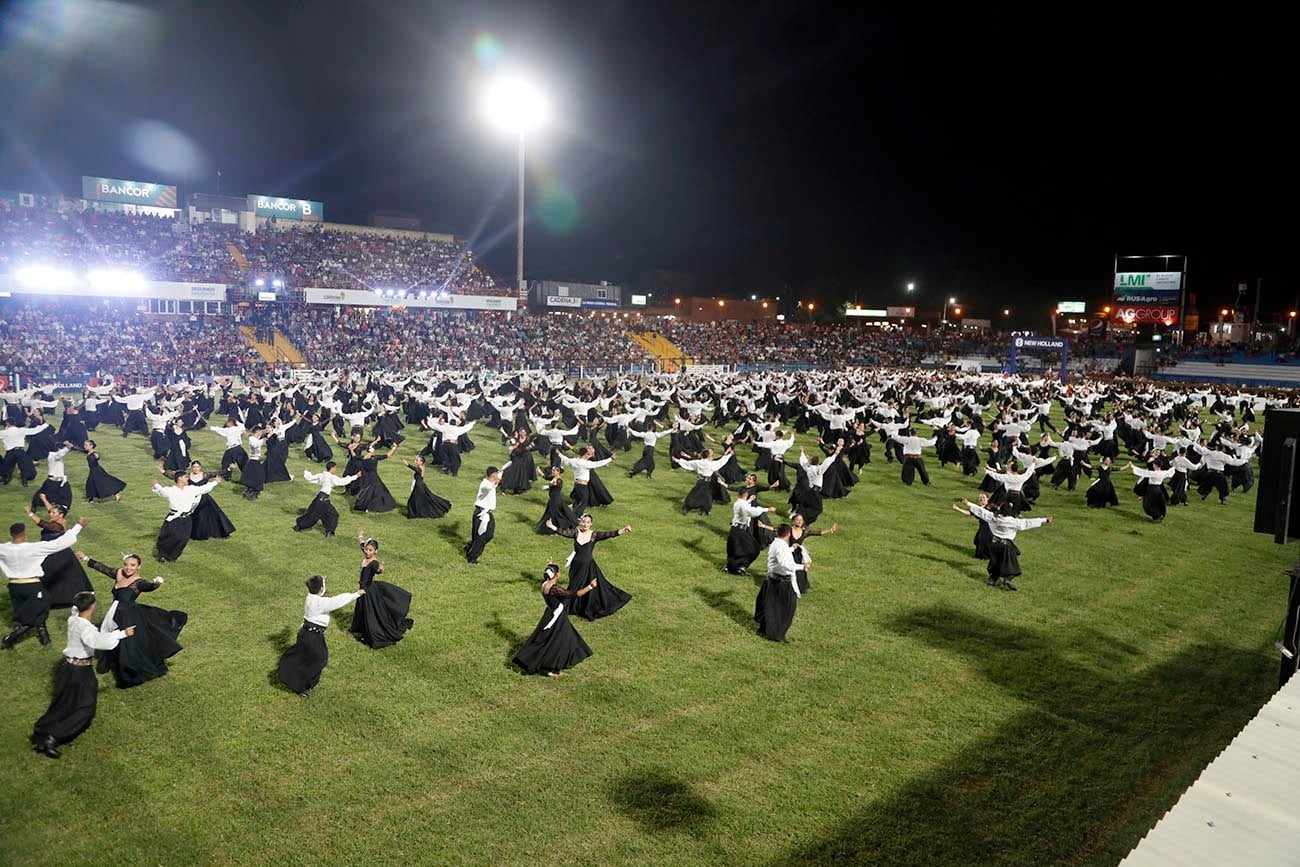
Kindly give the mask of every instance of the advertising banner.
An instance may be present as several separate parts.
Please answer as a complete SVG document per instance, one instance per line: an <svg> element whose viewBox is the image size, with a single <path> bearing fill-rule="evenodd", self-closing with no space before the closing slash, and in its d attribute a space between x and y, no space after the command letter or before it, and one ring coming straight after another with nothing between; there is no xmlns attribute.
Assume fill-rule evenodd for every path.
<svg viewBox="0 0 1300 867"><path fill-rule="evenodd" d="M325 304L351 306L424 308L447 310L485 310L511 312L518 310L518 298L511 296L482 296L450 294L422 299L412 296L402 298L381 296L366 290L314 288L304 288L304 300L309 304Z"/></svg>
<svg viewBox="0 0 1300 867"><path fill-rule="evenodd" d="M82 176L83 196L86 200L140 205L153 207L174 209L178 207L177 187L148 182L98 177Z"/></svg>
<svg viewBox="0 0 1300 867"><path fill-rule="evenodd" d="M1179 310L1177 304L1167 306L1155 305L1136 305L1124 304L1114 309L1114 316L1127 323L1158 323L1171 324L1177 321L1179 314Z"/></svg>
<svg viewBox="0 0 1300 867"><path fill-rule="evenodd" d="M582 298L580 306L584 308L599 308L604 309L620 307L618 300L595 298Z"/></svg>
<svg viewBox="0 0 1300 867"><path fill-rule="evenodd" d="M1060 350L1061 358L1059 377L1061 382L1065 382L1068 376L1068 339L1063 337L1014 336L1012 341L1008 364L1008 370L1012 373L1019 373L1019 354L1026 350Z"/></svg>
<svg viewBox="0 0 1300 867"><path fill-rule="evenodd" d="M888 306L886 310L888 318L911 318L915 317L915 307L911 306Z"/></svg>
<svg viewBox="0 0 1300 867"><path fill-rule="evenodd" d="M1076 314L1081 314L1086 312L1086 302L1080 301L1059 301L1056 307L1058 313L1067 314L1073 313Z"/></svg>
<svg viewBox="0 0 1300 867"><path fill-rule="evenodd" d="M1114 300L1121 305L1176 306L1181 302L1181 288L1182 272L1119 272L1115 274Z"/></svg>
<svg viewBox="0 0 1300 867"><path fill-rule="evenodd" d="M250 194L248 198L248 208L258 217L272 217L289 220L319 222L323 220L323 203L318 201L294 199Z"/></svg>
<svg viewBox="0 0 1300 867"><path fill-rule="evenodd" d="M94 298L118 297L123 298L187 300L194 301L225 301L227 297L227 284L131 280L124 280L117 285L110 281L95 284L72 275L70 279L45 283L33 283L15 279L10 275L0 275L0 291L21 294L89 297Z"/></svg>
<svg viewBox="0 0 1300 867"><path fill-rule="evenodd" d="M546 297L546 307L579 308L582 306L582 298L553 295Z"/></svg>

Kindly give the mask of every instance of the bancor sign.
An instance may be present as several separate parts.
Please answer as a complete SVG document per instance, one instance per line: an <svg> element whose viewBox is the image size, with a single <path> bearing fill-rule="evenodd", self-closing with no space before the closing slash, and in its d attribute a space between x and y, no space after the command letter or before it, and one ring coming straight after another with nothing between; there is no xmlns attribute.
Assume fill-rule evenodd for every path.
<svg viewBox="0 0 1300 867"><path fill-rule="evenodd" d="M153 207L175 209L177 205L177 188L173 186L130 180L87 176L83 176L83 198L88 200L141 205Z"/></svg>
<svg viewBox="0 0 1300 867"><path fill-rule="evenodd" d="M257 195L248 195L248 208L258 217L274 217L282 219L319 222L323 220L323 202Z"/></svg>

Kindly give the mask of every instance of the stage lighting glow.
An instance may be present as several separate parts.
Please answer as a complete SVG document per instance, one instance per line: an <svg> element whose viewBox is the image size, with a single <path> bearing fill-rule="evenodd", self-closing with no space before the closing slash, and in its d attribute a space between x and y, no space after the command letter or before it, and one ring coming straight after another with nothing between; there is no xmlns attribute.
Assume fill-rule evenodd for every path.
<svg viewBox="0 0 1300 867"><path fill-rule="evenodd" d="M255 286L260 288L265 286L265 280L262 278L257 278L254 282Z"/></svg>
<svg viewBox="0 0 1300 867"><path fill-rule="evenodd" d="M99 269L88 272L86 276L87 281L96 291L113 293L139 290L143 288L146 281L143 276L136 272L120 270Z"/></svg>
<svg viewBox="0 0 1300 867"><path fill-rule="evenodd" d="M129 124L124 133L125 148L137 161L155 171L180 177L193 178L202 176L207 171L207 161L197 143L179 130L162 121L154 120L144 120Z"/></svg>
<svg viewBox="0 0 1300 867"><path fill-rule="evenodd" d="M19 282L26 286L34 288L59 288L74 285L77 281L76 276L69 270L52 266L39 264L26 266L17 270L14 275Z"/></svg>
<svg viewBox="0 0 1300 867"><path fill-rule="evenodd" d="M549 106L540 88L528 79L512 75L498 78L491 82L484 91L482 105L485 118L492 126L505 133L513 135L524 135L544 125L549 116Z"/></svg>
<svg viewBox="0 0 1300 867"><path fill-rule="evenodd" d="M474 38L473 50L476 61L482 66L493 66L499 61L502 54L500 44L493 34L486 32L481 32Z"/></svg>
<svg viewBox="0 0 1300 867"><path fill-rule="evenodd" d="M278 289L284 287L284 281L281 279L274 279L272 282L272 287Z"/></svg>

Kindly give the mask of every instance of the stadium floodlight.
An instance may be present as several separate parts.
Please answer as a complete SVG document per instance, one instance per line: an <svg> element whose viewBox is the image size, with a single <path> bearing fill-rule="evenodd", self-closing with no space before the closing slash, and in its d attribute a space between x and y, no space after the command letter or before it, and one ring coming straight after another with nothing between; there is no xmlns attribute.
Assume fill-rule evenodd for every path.
<svg viewBox="0 0 1300 867"><path fill-rule="evenodd" d="M64 288L77 284L77 277L69 270L48 265L38 264L21 267L13 274L17 280L25 286L37 289L51 289Z"/></svg>
<svg viewBox="0 0 1300 867"><path fill-rule="evenodd" d="M285 282L281 279L277 278L272 281L272 286L276 289L283 288Z"/></svg>
<svg viewBox="0 0 1300 867"><path fill-rule="evenodd" d="M256 287L260 288L265 286L265 280L259 277L255 279L254 284Z"/></svg>
<svg viewBox="0 0 1300 867"><path fill-rule="evenodd" d="M407 294L406 289L401 289L403 290L398 290L397 295L400 298L405 298Z"/></svg>
<svg viewBox="0 0 1300 867"><path fill-rule="evenodd" d="M517 75L505 75L488 83L483 91L481 106L484 116L490 125L503 133L517 137L517 227L516 288L522 298L526 290L524 275L524 240L526 137L548 122L550 114L549 102L541 88L534 82L525 77Z"/></svg>
<svg viewBox="0 0 1300 867"><path fill-rule="evenodd" d="M906 291L910 293L915 290L915 282L908 282L906 285Z"/></svg>
<svg viewBox="0 0 1300 867"><path fill-rule="evenodd" d="M142 290L146 282L144 277L137 272L123 270L97 269L86 273L86 280L94 290L106 293L118 293Z"/></svg>

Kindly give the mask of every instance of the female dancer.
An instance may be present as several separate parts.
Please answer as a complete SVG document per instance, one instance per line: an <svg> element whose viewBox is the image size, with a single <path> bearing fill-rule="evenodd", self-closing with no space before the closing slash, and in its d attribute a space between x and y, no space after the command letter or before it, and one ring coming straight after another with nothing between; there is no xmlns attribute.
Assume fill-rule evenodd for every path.
<svg viewBox="0 0 1300 867"><path fill-rule="evenodd" d="M791 520L791 531L790 542L794 559L797 566L795 575L800 595L807 592L810 588L808 577L808 570L812 563L811 554L807 551L804 541L807 537L832 535L838 532L839 527L838 523L834 523L829 529L821 530L812 530L807 527L804 517L801 513L795 513Z"/></svg>
<svg viewBox="0 0 1300 867"><path fill-rule="evenodd" d="M1085 494L1086 503L1089 508L1102 508L1119 505L1117 494L1111 478L1112 462L1110 456L1104 456L1099 464L1097 478L1091 482Z"/></svg>
<svg viewBox="0 0 1300 867"><path fill-rule="evenodd" d="M615 459L612 455L606 458L597 460L593 446L587 445L580 452L579 457L571 459L557 452L561 464L572 468L574 476L574 485L570 495L570 500L575 511L581 513L594 506L603 506L612 504L614 500L595 472L597 468L610 464Z"/></svg>
<svg viewBox="0 0 1300 867"><path fill-rule="evenodd" d="M395 443L385 455L376 455L373 444L370 444L360 462L361 477L352 510L379 513L391 511L397 507L397 503L379 475L377 469L378 463L391 457L398 447Z"/></svg>
<svg viewBox="0 0 1300 867"><path fill-rule="evenodd" d="M413 479L406 510L408 519L419 518L441 518L449 512L452 504L447 500L431 492L425 482L425 467L423 459L417 456L413 464L403 460L403 464L413 471Z"/></svg>
<svg viewBox="0 0 1300 867"><path fill-rule="evenodd" d="M165 581L161 576L149 581L138 575L142 560L137 554L124 555L120 569L89 558L83 551L77 551L77 557L88 566L113 580L112 595L114 602L105 617L108 628L133 627L137 640L103 653L100 664L100 671L112 670L118 688L130 688L167 673L166 660L183 650L177 639L189 618L185 612L160 609L137 601L140 594L158 590Z"/></svg>
<svg viewBox="0 0 1300 867"><path fill-rule="evenodd" d="M511 441L509 468L502 475L501 490L507 493L516 494L530 490L534 480L542 477L536 466L532 453L537 439L537 435L530 435L527 430L519 429Z"/></svg>
<svg viewBox="0 0 1300 867"><path fill-rule="evenodd" d="M126 483L109 474L103 469L100 458L96 450L98 445L92 440L86 440L83 445L86 455L89 472L86 483L86 498L88 502L92 502L110 497L116 502L121 501L121 493L126 488Z"/></svg>
<svg viewBox="0 0 1300 867"><path fill-rule="evenodd" d="M574 543L573 555L569 564L569 592L574 593L583 586L599 582L599 586L593 588L593 593L573 603L573 613L590 621L613 614L631 600L631 596L607 580L594 558L594 547L597 542L618 537L633 531L629 524L616 531L593 531L591 515L582 515L576 529L560 529L552 523L549 528L558 535L573 539Z"/></svg>
<svg viewBox="0 0 1300 867"><path fill-rule="evenodd" d="M264 484L292 481L292 477L287 468L287 462L289 451L289 446L286 435L292 424L284 424L269 430L265 445L266 458L264 463L265 475Z"/></svg>
<svg viewBox="0 0 1300 867"><path fill-rule="evenodd" d="M43 575L41 581L45 588L51 607L69 607L77 593L93 590L93 586L70 548L65 548L48 555L42 562ZM26 515L41 528L41 542L52 541L62 536L70 529L65 512L61 506L44 499L48 519L42 520L30 509Z"/></svg>
<svg viewBox="0 0 1300 867"><path fill-rule="evenodd" d="M557 531L551 529L551 525L564 529L577 529L579 518L564 497L562 467L557 466L550 469L550 479L548 483L548 498L545 512L535 527L535 532L544 535L552 534Z"/></svg>
<svg viewBox="0 0 1300 867"><path fill-rule="evenodd" d="M191 541L227 538L235 532L235 526L209 493L201 496L192 516ZM219 475L204 473L201 462L193 460L189 466L189 484L194 485L202 485Z"/></svg>
<svg viewBox="0 0 1300 867"><path fill-rule="evenodd" d="M74 598L71 615L68 619L67 642L63 652L64 660L56 672L53 698L46 712L36 721L31 739L36 751L52 758L60 757L59 747L72 741L91 726L97 707L98 682L91 667L95 652L116 648L120 641L134 636L134 627L105 631L98 630L90 620L96 608L95 594L83 591Z"/></svg>
<svg viewBox="0 0 1300 867"><path fill-rule="evenodd" d="M328 662L328 651L324 634L330 623L330 613L365 595L365 589L325 598L325 576L314 575L305 582L308 592L304 606L304 618L295 643L282 654L278 666L278 676L281 682L292 691L304 697L316 686Z"/></svg>
<svg viewBox="0 0 1300 867"><path fill-rule="evenodd" d="M1142 480L1141 491L1143 511L1152 519L1153 523L1161 523L1166 516L1169 499L1168 493L1164 486L1164 482L1175 475L1176 469L1144 469L1128 465L1132 472Z"/></svg>
<svg viewBox="0 0 1300 867"><path fill-rule="evenodd" d="M388 582L375 580L375 576L384 571L384 565L377 557L379 546L378 540L366 538L364 532L359 530L357 538L363 553L358 586L366 594L355 606L350 631L364 643L375 649L391 646L401 640L414 623L408 616L411 599L410 592Z"/></svg>
<svg viewBox="0 0 1300 867"><path fill-rule="evenodd" d="M191 442L183 423L180 419L175 419L167 428L166 439L168 446L164 460L164 473L171 472L184 471L189 463L189 453Z"/></svg>
<svg viewBox="0 0 1300 867"><path fill-rule="evenodd" d="M526 675L544 673L552 677L562 676L565 671L592 655L592 651L569 621L565 605L582 598L599 586L596 578L574 593L556 585L560 566L549 560L545 568L541 592L546 608L536 628L515 654L513 661Z"/></svg>
<svg viewBox="0 0 1300 867"><path fill-rule="evenodd" d="M978 559L988 560L990 556L993 537L989 525L985 520L977 518L979 526L974 537L974 556ZM989 495L982 492L979 496L979 505L987 510L989 506ZM973 516L970 511L963 509L960 505L954 504L952 509L966 516Z"/></svg>
<svg viewBox="0 0 1300 867"><path fill-rule="evenodd" d="M759 636L785 644L787 632L792 623L800 593L797 584L796 574L798 566L794 558L790 538L791 528L789 524L780 524L776 530L776 537L769 547L767 558L767 574L756 595L754 618Z"/></svg>
<svg viewBox="0 0 1300 867"><path fill-rule="evenodd" d="M264 433L263 428L257 427L250 431L249 438L250 456L241 469L240 483L244 488L243 497L248 500L256 500L264 488L266 481L266 466L263 459ZM236 464L227 465L227 469L232 475Z"/></svg>

